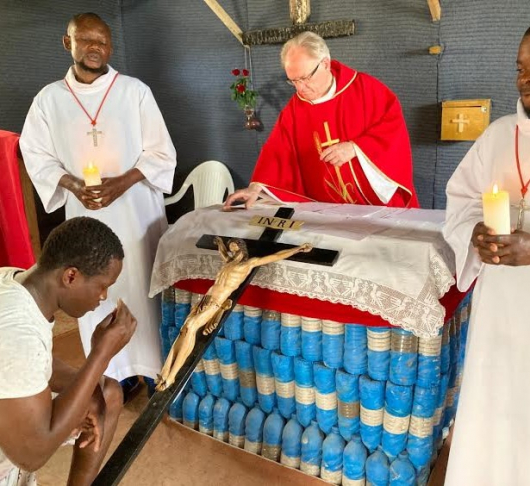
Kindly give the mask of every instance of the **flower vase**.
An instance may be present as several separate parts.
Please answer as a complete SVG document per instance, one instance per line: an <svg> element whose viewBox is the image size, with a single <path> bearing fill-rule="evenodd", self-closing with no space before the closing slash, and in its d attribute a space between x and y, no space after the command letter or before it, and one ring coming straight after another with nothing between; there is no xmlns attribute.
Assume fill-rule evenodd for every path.
<svg viewBox="0 0 530 486"><path fill-rule="evenodd" d="M248 105L244 107L244 112L246 116L245 127L248 130L260 130L264 127L261 122L257 117L255 113L255 109Z"/></svg>

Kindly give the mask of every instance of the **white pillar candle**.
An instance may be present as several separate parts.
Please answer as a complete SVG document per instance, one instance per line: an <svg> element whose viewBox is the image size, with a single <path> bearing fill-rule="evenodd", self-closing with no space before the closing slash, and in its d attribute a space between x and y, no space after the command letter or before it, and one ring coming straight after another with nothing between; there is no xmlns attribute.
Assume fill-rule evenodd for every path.
<svg viewBox="0 0 530 486"><path fill-rule="evenodd" d="M483 206L483 214L484 224L495 231L498 234L510 234L510 206L509 195L507 191L499 191L496 183L493 187L492 192L487 192L482 194Z"/></svg>
<svg viewBox="0 0 530 486"><path fill-rule="evenodd" d="M97 166L90 162L88 166L83 169L83 174L85 185L86 187L101 185L101 179L99 170Z"/></svg>

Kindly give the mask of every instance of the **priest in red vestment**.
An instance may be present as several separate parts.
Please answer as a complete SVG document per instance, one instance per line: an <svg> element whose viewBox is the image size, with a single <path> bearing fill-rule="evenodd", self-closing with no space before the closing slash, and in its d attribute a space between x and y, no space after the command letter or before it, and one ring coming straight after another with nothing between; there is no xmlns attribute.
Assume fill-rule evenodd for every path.
<svg viewBox="0 0 530 486"><path fill-rule="evenodd" d="M281 55L288 82L296 88L296 92L282 111L269 138L263 147L248 188L237 191L226 200L225 208L237 201L244 201L248 208L264 193L281 202L315 201L400 207L419 207L413 184L411 151L409 137L399 101L394 93L380 81L364 73L360 73L330 58L329 50L324 40L314 33L305 32L285 43Z"/></svg>

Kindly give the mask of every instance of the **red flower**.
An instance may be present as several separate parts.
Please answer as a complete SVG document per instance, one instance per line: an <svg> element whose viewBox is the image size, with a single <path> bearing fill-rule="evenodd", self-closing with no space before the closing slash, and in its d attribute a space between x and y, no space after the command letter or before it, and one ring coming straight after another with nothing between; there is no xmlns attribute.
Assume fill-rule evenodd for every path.
<svg viewBox="0 0 530 486"><path fill-rule="evenodd" d="M240 93L244 93L246 89L244 85L242 84L238 84L236 87L237 91Z"/></svg>
<svg viewBox="0 0 530 486"><path fill-rule="evenodd" d="M235 76L239 76L240 72L240 70L238 69L234 69L233 68L232 73Z"/></svg>
<svg viewBox="0 0 530 486"><path fill-rule="evenodd" d="M243 69L242 72L243 76L245 76L245 77L249 75L249 71L247 69Z"/></svg>

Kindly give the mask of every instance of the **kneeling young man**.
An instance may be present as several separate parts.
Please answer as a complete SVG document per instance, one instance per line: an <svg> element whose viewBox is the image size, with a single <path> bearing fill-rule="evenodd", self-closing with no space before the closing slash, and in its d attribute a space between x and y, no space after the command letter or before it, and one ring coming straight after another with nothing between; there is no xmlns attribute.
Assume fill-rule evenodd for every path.
<svg viewBox="0 0 530 486"><path fill-rule="evenodd" d="M83 366L76 370L52 356L52 333L54 314L59 309L76 319L99 306L120 274L124 255L120 239L104 224L87 216L68 220L52 231L45 244L37 264L27 271L11 268L0 268L0 486L36 484L34 472L45 464L62 443L76 437L68 485L90 485L97 474L113 437L122 405L121 388L116 381L102 376L111 358L127 344L136 329L136 321L123 302L97 326L92 337L92 350Z"/></svg>

